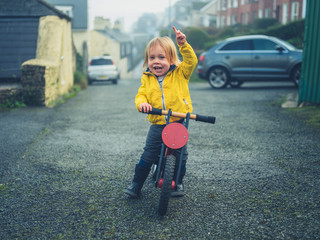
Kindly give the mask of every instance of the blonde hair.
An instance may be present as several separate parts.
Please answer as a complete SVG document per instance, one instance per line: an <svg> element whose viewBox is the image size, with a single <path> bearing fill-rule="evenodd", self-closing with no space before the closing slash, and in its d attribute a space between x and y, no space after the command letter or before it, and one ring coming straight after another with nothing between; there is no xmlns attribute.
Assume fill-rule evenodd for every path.
<svg viewBox="0 0 320 240"><path fill-rule="evenodd" d="M164 49L166 56L170 64L174 64L178 67L181 62L178 56L176 47L173 41L169 37L165 36L166 37L157 37L151 40L148 44L145 51L145 57L143 65L144 69L148 67L148 60L150 49L158 44Z"/></svg>

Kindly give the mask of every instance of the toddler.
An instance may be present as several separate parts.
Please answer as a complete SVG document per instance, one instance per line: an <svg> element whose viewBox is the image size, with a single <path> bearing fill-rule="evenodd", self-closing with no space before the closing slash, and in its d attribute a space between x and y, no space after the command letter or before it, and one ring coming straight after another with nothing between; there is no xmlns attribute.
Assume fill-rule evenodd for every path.
<svg viewBox="0 0 320 240"><path fill-rule="evenodd" d="M176 40L181 54L184 60L180 62L174 42L168 37L157 37L151 40L146 47L144 63L146 70L141 78L141 85L135 98L135 103L138 111L150 112L152 107L167 110L171 109L173 112L191 113L193 109L188 86L189 79L198 62L195 54L192 48L186 40L185 34L173 27L176 36ZM140 196L142 187L150 171L152 164L158 161L161 150L162 141L161 134L166 122L166 116L162 116L149 114L147 119L152 123L148 133L144 150L138 163L135 167L135 172L132 183L124 192L134 199ZM186 171L186 163L188 155L187 149L184 150L183 161L181 176L177 185L177 189L171 193L171 197L179 197L184 195L184 187L182 181ZM174 117L170 117L170 122L178 122L183 123L184 119ZM178 160L182 149L175 150L175 154Z"/></svg>

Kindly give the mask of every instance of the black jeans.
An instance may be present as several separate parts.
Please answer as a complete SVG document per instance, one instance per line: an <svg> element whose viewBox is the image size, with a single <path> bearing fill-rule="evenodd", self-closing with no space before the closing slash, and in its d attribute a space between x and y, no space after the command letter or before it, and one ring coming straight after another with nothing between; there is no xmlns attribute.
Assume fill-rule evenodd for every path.
<svg viewBox="0 0 320 240"><path fill-rule="evenodd" d="M159 161L160 156L162 143L162 139L161 134L162 136L162 131L166 125L151 125L147 136L146 143L145 148L144 146L144 151L141 157L142 160L150 164L150 165L155 163ZM183 165L185 165L188 158L187 144L186 146L185 144L185 150L183 156ZM176 149L175 151L174 149L174 154L178 160L180 158L181 150L182 149Z"/></svg>

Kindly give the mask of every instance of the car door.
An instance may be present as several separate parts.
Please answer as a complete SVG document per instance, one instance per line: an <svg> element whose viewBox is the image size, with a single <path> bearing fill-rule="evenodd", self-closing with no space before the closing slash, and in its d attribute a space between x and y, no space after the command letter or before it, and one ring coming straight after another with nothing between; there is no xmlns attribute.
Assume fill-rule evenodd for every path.
<svg viewBox="0 0 320 240"><path fill-rule="evenodd" d="M244 77L248 77L251 75L252 67L252 51L253 45L252 40L237 40L228 43L221 47L217 52L220 56L220 58L223 62L228 67L231 72L230 73L233 78Z"/></svg>
<svg viewBox="0 0 320 240"><path fill-rule="evenodd" d="M256 77L271 78L269 79L285 77L288 63L288 50L282 46L279 50L279 43L275 42L268 39L254 39L253 44L254 48L252 58L252 74Z"/></svg>

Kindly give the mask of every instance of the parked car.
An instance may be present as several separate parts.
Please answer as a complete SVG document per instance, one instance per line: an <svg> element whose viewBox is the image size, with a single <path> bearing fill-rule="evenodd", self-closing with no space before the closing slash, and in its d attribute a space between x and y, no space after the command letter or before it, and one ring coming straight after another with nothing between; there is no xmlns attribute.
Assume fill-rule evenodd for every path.
<svg viewBox="0 0 320 240"><path fill-rule="evenodd" d="M109 56L99 56L101 57L96 57L92 58L89 64L88 69L88 84L90 85L95 81L110 81L116 85L120 77L120 72L118 68L114 63L111 57Z"/></svg>
<svg viewBox="0 0 320 240"><path fill-rule="evenodd" d="M201 54L199 58L198 71L198 77L209 80L209 84L214 88L225 88L228 84L234 87L239 87L244 81L277 81L281 80L292 81L298 88L301 76L302 50L297 49L289 43L277 38L263 35L249 35L247 36L242 36L229 38L219 43L207 51Z"/></svg>

